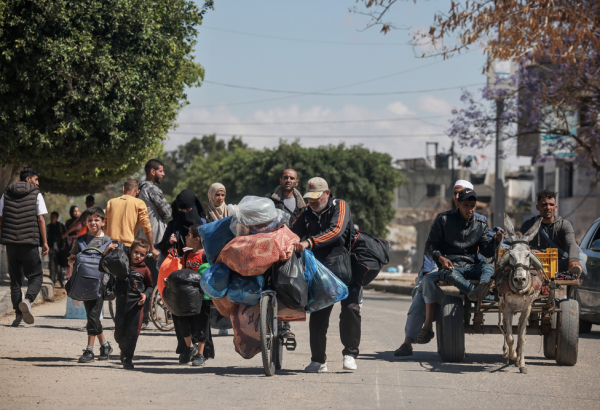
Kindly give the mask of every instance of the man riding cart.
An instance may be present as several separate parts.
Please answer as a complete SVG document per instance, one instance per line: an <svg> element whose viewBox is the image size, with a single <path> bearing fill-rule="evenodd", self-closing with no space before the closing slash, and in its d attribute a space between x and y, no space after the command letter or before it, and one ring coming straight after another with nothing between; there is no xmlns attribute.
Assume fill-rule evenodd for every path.
<svg viewBox="0 0 600 410"><path fill-rule="evenodd" d="M430 274L424 277L422 283L423 297L426 303L426 316L424 325L418 337L426 343L435 336L432 328L436 304L443 304L444 293L439 287L438 282L443 281L456 287L474 301L485 298L492 300L487 283L495 272L492 265L478 258L478 253L487 258L493 258L495 250L494 240L499 242L502 238L502 232L496 233L494 237L490 236L487 221L475 214L477 195L473 189L465 188L458 193L458 210L440 215L433 223L426 243L425 252L435 262L439 269L437 275ZM469 280L479 280L479 284L476 288Z"/></svg>

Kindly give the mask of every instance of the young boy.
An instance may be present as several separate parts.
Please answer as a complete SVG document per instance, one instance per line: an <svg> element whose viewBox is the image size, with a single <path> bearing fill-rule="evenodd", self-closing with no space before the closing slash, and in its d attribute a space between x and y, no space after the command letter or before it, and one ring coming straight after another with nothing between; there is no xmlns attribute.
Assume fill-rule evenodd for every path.
<svg viewBox="0 0 600 410"><path fill-rule="evenodd" d="M150 250L150 244L144 239L138 238L133 241L129 250L129 261L130 267L128 280L117 280L115 286L116 304L114 337L121 351L120 358L124 369L135 369L132 360L141 328L143 319L144 303L151 295L153 290L151 273L144 261ZM107 247L106 252L117 247L115 243Z"/></svg>
<svg viewBox="0 0 600 410"><path fill-rule="evenodd" d="M180 364L185 364L191 361L193 366L203 366L205 363L205 358L214 358L214 349L210 332L210 298L204 296L201 311L198 315L190 316L180 316L172 315L178 342L176 353L180 353L179 360ZM185 251L182 262L183 267L189 269L203 273L209 265L206 260L198 231L199 225L192 225L186 237L186 246L192 250ZM167 286L167 278L164 279L165 286Z"/></svg>
<svg viewBox="0 0 600 410"><path fill-rule="evenodd" d="M96 336L101 344L98 360L108 360L110 354L113 350L111 346L104 336L100 317L104 301L103 296L94 300L84 301L87 319L87 324L88 342L83 354L79 359L79 363L88 363L93 362L94 358L93 348ZM100 248L112 239L103 233L104 219L105 215L103 210L98 207L91 207L86 212L86 219L87 233L81 236L75 241L69 257L68 262L72 270L75 261L76 255L80 253L79 239L83 238L88 247ZM105 292L101 291L102 295Z"/></svg>

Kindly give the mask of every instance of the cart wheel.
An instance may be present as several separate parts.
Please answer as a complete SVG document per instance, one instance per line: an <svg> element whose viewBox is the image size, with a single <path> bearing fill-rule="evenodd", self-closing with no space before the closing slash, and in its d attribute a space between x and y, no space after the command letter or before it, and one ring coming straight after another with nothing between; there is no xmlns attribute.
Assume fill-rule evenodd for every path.
<svg viewBox="0 0 600 410"><path fill-rule="evenodd" d="M556 361L558 365L574 366L577 362L578 351L579 319L579 305L577 300L567 299L560 302L561 313L560 311L557 318L557 342Z"/></svg>
<svg viewBox="0 0 600 410"><path fill-rule="evenodd" d="M463 301L461 297L451 296L445 296L442 309L441 325L442 329L441 342L442 340L441 352L442 360L446 362L462 362L465 355L465 339L464 328L463 305Z"/></svg>
<svg viewBox="0 0 600 410"><path fill-rule="evenodd" d="M441 320L437 320L439 321L436 321L436 332L437 348L437 352L441 357L442 347L442 329Z"/></svg>
<svg viewBox="0 0 600 410"><path fill-rule="evenodd" d="M283 357L283 348L284 346L283 339L278 338L277 349L275 349L275 369L279 371L282 367ZM278 323L278 334L281 334L282 330L282 323Z"/></svg>
<svg viewBox="0 0 600 410"><path fill-rule="evenodd" d="M111 317L114 323L115 320L115 317L114 304L112 300L110 300L108 301L109 307L109 312Z"/></svg>
<svg viewBox="0 0 600 410"><path fill-rule="evenodd" d="M169 331L174 330L174 325L171 314L164 302L157 288L155 288L152 294L151 299L149 316L152 321L157 328L162 331Z"/></svg>
<svg viewBox="0 0 600 410"><path fill-rule="evenodd" d="M278 346L278 338L276 332L277 327L276 316L276 307L273 302L273 295L262 295L260 301L260 331L262 356L265 375L270 376L275 375Z"/></svg>
<svg viewBox="0 0 600 410"><path fill-rule="evenodd" d="M543 336L543 350L544 356L548 359L552 360L556 359L556 339L557 317L557 313L553 313L551 316L551 329L554 333Z"/></svg>

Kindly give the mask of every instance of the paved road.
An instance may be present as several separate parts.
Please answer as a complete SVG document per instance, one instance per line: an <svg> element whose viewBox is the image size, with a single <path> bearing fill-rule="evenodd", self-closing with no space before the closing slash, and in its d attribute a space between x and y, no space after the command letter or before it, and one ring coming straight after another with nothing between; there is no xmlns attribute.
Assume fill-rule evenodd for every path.
<svg viewBox="0 0 600 410"><path fill-rule="evenodd" d="M0 320L0 408L11 409L52 408L174 408L243 409L272 407L284 409L340 408L372 408L459 409L472 408L501 409L523 407L529 409L600 408L600 327L595 326L591 334L580 340L578 364L574 367L560 367L543 357L540 336L530 336L526 348L529 374L519 374L517 367L501 365L501 336L493 335L467 336L468 355L462 364L446 364L441 362L433 342L408 359L399 360L392 355L401 340L410 298L366 291L363 309L363 336L358 368L354 373L342 371L341 350L336 319L331 321L329 350L329 374L307 374L300 372L310 361L307 323L293 324L299 343L298 350L284 354L284 368L276 377L264 377L260 355L245 361L233 351L232 336L215 338L217 357L201 369L177 363L174 335L152 330L142 331L135 359L136 370L132 372L122 370L116 353L109 362L81 364L76 362L87 341L83 321L64 319L65 300L35 307L36 325L14 329L7 326L13 319L9 316ZM111 320L103 320L112 342Z"/></svg>

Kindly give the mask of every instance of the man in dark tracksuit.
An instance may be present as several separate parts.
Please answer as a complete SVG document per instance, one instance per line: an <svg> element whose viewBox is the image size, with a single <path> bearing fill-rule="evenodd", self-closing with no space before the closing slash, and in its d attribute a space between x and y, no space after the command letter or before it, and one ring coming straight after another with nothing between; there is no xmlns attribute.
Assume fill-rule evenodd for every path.
<svg viewBox="0 0 600 410"><path fill-rule="evenodd" d="M297 252L306 249L312 250L316 259L323 263L331 252L337 247L348 247L354 233L354 229L349 206L345 201L336 199L332 196L327 183L324 179L317 177L308 181L307 191L304 197L308 199L309 205L304 208L291 228L303 241L295 247ZM357 368L355 360L359 353L359 348L361 333L361 325L360 306L362 299L362 287L354 282L349 287L349 296L341 301L340 328L340 335L341 341L344 346L343 355L343 367L347 370L353 370ZM311 354L312 352L311 364L304 370L308 372L327 372L326 355L326 336L329 324L329 319L333 306L311 313L309 324Z"/></svg>
<svg viewBox="0 0 600 410"><path fill-rule="evenodd" d="M28 324L34 324L34 318L31 312L31 306L40 291L43 280L42 265L38 247L42 246L42 257L49 253L46 231L46 224L43 215L47 213L46 205L40 192L38 179L39 173L33 168L25 166L20 173L20 181L10 185L0 199L0 243L6 245L7 251L12 303L15 310L16 316L12 326L17 328L22 320ZM25 300L22 296L23 274L29 280Z"/></svg>

